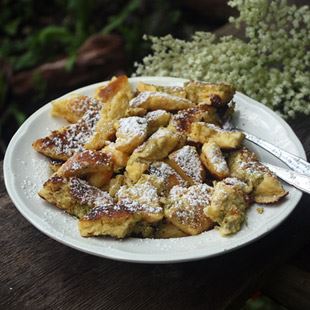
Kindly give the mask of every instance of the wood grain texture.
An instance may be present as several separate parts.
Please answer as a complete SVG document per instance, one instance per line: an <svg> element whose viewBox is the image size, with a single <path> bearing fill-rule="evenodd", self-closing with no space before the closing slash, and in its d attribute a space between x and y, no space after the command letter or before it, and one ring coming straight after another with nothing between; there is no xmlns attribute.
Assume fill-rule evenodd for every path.
<svg viewBox="0 0 310 310"><path fill-rule="evenodd" d="M0 309L107 309L112 310L151 309L205 309L237 309L253 290L260 286L263 281L274 272L276 266L286 261L303 246L310 241L310 227L309 223L310 213L310 196L305 196L289 218L271 233L246 247L234 251L225 255L199 261L179 264L155 265L122 263L85 254L65 246L45 236L24 219L11 202L5 190L1 162L0 175L0 222L1 232L0 247ZM309 119L295 121L291 123L304 145L309 157L310 149Z"/></svg>

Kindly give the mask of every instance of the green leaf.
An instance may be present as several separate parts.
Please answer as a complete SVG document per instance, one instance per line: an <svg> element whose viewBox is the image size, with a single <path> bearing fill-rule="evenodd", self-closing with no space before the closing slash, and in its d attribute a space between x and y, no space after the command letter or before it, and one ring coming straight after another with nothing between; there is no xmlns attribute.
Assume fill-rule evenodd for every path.
<svg viewBox="0 0 310 310"><path fill-rule="evenodd" d="M6 24L4 27L5 32L9 35L12 36L16 34L17 30L21 20L18 18L16 19L15 19Z"/></svg>
<svg viewBox="0 0 310 310"><path fill-rule="evenodd" d="M76 62L77 57L77 53L74 53L70 55L67 60L65 66L66 71L70 72L73 69Z"/></svg>
<svg viewBox="0 0 310 310"><path fill-rule="evenodd" d="M89 27L91 24L91 14L96 5L96 1L92 0L84 1L86 0L69 0L68 3L68 8L73 11L75 24L74 26L75 30L75 45L76 47L80 46L90 33L89 32Z"/></svg>
<svg viewBox="0 0 310 310"><path fill-rule="evenodd" d="M72 40L72 35L69 31L69 30L64 27L60 26L49 26L44 28L37 33L37 42L42 46L47 46L47 45L52 43L52 41L57 42L61 42L65 44L69 44Z"/></svg>
<svg viewBox="0 0 310 310"><path fill-rule="evenodd" d="M39 62L40 58L41 58L39 54L38 54L33 50L27 50L29 51L25 53L19 57L15 59L15 61L13 64L14 69L18 71L21 70L29 68L33 66Z"/></svg>
<svg viewBox="0 0 310 310"><path fill-rule="evenodd" d="M121 26L130 14L138 8L139 8L141 4L141 0L131 0L129 3L118 15L112 16L108 19L109 23L105 26L101 32L103 33L101 34L106 34L110 33L114 30Z"/></svg>

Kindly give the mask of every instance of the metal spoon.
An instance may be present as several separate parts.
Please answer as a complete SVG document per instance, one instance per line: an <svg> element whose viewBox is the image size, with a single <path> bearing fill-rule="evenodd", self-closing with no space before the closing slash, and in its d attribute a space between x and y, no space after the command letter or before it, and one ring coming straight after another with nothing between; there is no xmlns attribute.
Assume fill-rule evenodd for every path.
<svg viewBox="0 0 310 310"><path fill-rule="evenodd" d="M269 164L270 163L262 163L267 167L280 178L284 181L298 189L308 194L310 194L310 176L303 174L287 169Z"/></svg>

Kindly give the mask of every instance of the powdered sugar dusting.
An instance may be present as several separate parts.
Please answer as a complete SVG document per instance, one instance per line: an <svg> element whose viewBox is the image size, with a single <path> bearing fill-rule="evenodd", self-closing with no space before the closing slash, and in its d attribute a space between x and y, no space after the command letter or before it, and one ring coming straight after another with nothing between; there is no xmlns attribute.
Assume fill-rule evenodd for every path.
<svg viewBox="0 0 310 310"><path fill-rule="evenodd" d="M146 134L147 128L147 121L146 119L141 117L133 116L134 117L129 117L120 119L119 122L119 126L117 130L116 137L120 136L124 137L129 138L137 136L142 136Z"/></svg>
<svg viewBox="0 0 310 310"><path fill-rule="evenodd" d="M37 196L38 188L37 184L33 182L31 178L27 176L22 182L21 187L25 194L28 199L32 199L32 198Z"/></svg>
<svg viewBox="0 0 310 310"><path fill-rule="evenodd" d="M229 178L225 178L223 181L225 184L234 186L237 185L241 187L245 187L247 184L241 180L237 178L233 177L227 177Z"/></svg>
<svg viewBox="0 0 310 310"><path fill-rule="evenodd" d="M85 113L85 115L75 124L70 125L58 131L53 131L51 135L45 138L41 139L42 143L42 148L52 148L52 152L58 155L63 155L69 157L73 155L74 153L84 151L84 144L87 143L94 131L96 123L99 119L99 112L95 110L90 110Z"/></svg>
<svg viewBox="0 0 310 310"><path fill-rule="evenodd" d="M187 204L193 207L201 206L205 206L209 204L210 202L212 192L213 188L208 185L204 183L202 184L198 184L191 186L187 188L180 186L176 186L172 188L169 194L169 198L176 202L176 204L180 204L184 203L184 200L186 200Z"/></svg>
<svg viewBox="0 0 310 310"><path fill-rule="evenodd" d="M187 145L172 154L172 158L184 172L187 175L192 179L197 182L200 183L203 181L201 176L201 172L203 171L202 163L201 162L198 154L196 148L192 146Z"/></svg>
<svg viewBox="0 0 310 310"><path fill-rule="evenodd" d="M211 197L212 188L206 184L198 184L190 187L186 188L180 186L176 186L171 189L168 199L168 215L176 219L180 223L184 225L188 225L195 229L203 229L204 225L208 226L209 222L202 210L209 205Z"/></svg>
<svg viewBox="0 0 310 310"><path fill-rule="evenodd" d="M206 123L207 127L218 132L241 132L237 130L227 130L215 125L211 123Z"/></svg>
<svg viewBox="0 0 310 310"><path fill-rule="evenodd" d="M108 193L88 184L87 182L78 178L73 177L69 179L69 182L71 194L82 204L85 204L90 206L95 207L102 205L111 205L115 204L113 199Z"/></svg>
<svg viewBox="0 0 310 310"><path fill-rule="evenodd" d="M66 172L70 171L72 175L79 170L87 168L87 167L98 168L98 172L100 168L101 167L106 168L110 166L111 166L111 160L112 162L111 156L110 154L97 151L89 150L85 150L80 153L77 153L68 159L68 161L62 166L61 170L62 172Z"/></svg>
<svg viewBox="0 0 310 310"><path fill-rule="evenodd" d="M244 161L240 161L240 169L245 170L246 170L248 174L262 175L265 174L274 175L268 168L259 162L257 161L247 161L249 162Z"/></svg>
<svg viewBox="0 0 310 310"><path fill-rule="evenodd" d="M171 101L187 103L190 105L191 103L189 100L173 95L162 92L149 91L146 91L142 92L136 97L130 100L129 105L131 107L140 107L145 104L146 104L149 99L153 97L153 98L157 98L171 100Z"/></svg>
<svg viewBox="0 0 310 310"><path fill-rule="evenodd" d="M162 212L162 208L160 205L160 198L157 193L157 189L148 182L138 183L131 187L122 186L119 190L116 195L118 199L118 201L123 203L130 204L134 208L139 206L139 208L143 207L143 210L149 213L157 213ZM133 201L130 203L128 202Z"/></svg>
<svg viewBox="0 0 310 310"><path fill-rule="evenodd" d="M18 158L18 164L22 166L22 168L29 167L28 169L31 170L31 175L27 176L22 180L21 179L20 187L28 199L39 199L37 193L40 187L39 182L44 180L46 177L48 173L48 168L49 164L48 161L40 160L36 158L31 158L31 160L26 161L20 158Z"/></svg>
<svg viewBox="0 0 310 310"><path fill-rule="evenodd" d="M145 116L146 120L148 121L152 121L168 113L167 111L159 109L159 110L152 111L147 113Z"/></svg>
<svg viewBox="0 0 310 310"><path fill-rule="evenodd" d="M211 145L208 147L203 147L203 152L204 154L213 166L215 167L216 171L220 172L221 173L227 173L229 172L227 164L225 159L221 152L220 148L215 145Z"/></svg>
<svg viewBox="0 0 310 310"><path fill-rule="evenodd" d="M70 108L78 115L82 115L89 110L95 110L99 111L102 107L102 105L98 100L93 97L85 96L77 96L69 103L71 104Z"/></svg>
<svg viewBox="0 0 310 310"><path fill-rule="evenodd" d="M129 198L121 198L118 203L121 205L125 206L127 210L133 213L137 213L141 212L151 214L157 214L162 213L163 210L162 207L158 206L153 206L149 204L143 203L140 202Z"/></svg>
<svg viewBox="0 0 310 310"><path fill-rule="evenodd" d="M182 186L186 186L187 184L177 172L167 164L164 162L155 162L150 166L149 171L150 175L154 175L162 179L166 184L171 176L172 176L176 178L178 184Z"/></svg>
<svg viewBox="0 0 310 310"><path fill-rule="evenodd" d="M191 108L183 110L178 111L172 118L172 122L176 129L180 131L188 131L190 128L193 122L197 122L201 120L203 117L205 113L205 111L199 107L193 107L195 108Z"/></svg>

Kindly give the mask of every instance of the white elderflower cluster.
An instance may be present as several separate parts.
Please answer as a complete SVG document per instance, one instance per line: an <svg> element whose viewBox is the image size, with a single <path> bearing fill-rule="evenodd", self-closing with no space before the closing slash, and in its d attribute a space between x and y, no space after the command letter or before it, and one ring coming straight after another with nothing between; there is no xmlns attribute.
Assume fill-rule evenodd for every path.
<svg viewBox="0 0 310 310"><path fill-rule="evenodd" d="M176 39L169 35L160 38L154 37L144 38L151 40L153 53L143 59L143 64L137 64L136 75L150 75L184 77L185 78L203 80L211 82L226 82L234 84L237 89L267 105L285 117L293 117L299 112L310 116L310 70L310 11L309 6L298 7L287 5L285 0L232 0L228 3L239 10L240 14L238 18L230 18L230 22L238 27L241 23L245 25L245 41L229 36L218 38L211 33L201 32L196 32L193 36L191 41L187 41Z"/></svg>

